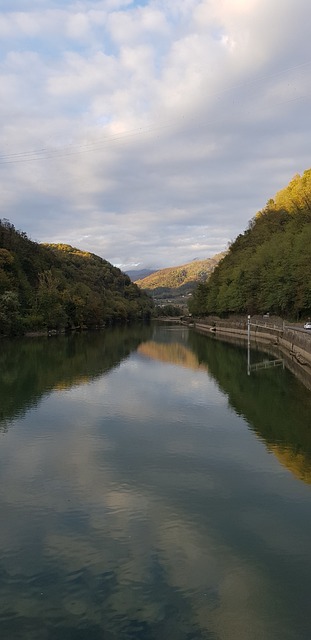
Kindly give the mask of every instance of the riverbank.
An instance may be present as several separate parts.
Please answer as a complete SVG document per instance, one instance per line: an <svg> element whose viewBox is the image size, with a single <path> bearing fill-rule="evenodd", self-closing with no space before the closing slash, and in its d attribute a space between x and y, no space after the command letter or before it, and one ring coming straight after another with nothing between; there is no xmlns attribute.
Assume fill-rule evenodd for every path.
<svg viewBox="0 0 311 640"><path fill-rule="evenodd" d="M250 325L248 328L248 318L236 320L232 319L226 320L222 320L218 318L200 318L187 323L199 332L224 341L247 346L249 340L252 347L261 349L275 355L281 355L284 359L284 364L302 381L304 385L311 389L311 334L302 331L296 330L292 327L287 325L279 318L264 321L258 317L250 319Z"/></svg>

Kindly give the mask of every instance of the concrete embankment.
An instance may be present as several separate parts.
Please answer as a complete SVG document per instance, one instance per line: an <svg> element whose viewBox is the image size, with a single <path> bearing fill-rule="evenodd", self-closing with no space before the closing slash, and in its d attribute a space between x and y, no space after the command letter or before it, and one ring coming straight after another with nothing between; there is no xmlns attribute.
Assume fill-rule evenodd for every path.
<svg viewBox="0 0 311 640"><path fill-rule="evenodd" d="M273 353L279 351L286 356L286 364L292 363L299 366L295 368L295 373L301 369L305 370L308 376L311 376L311 335L306 332L295 330L281 322L276 323L270 322L261 322L255 319L251 319L250 324L250 342L254 345L261 345L264 349ZM203 318L194 321L193 325L196 330L202 333L212 334L221 339L239 342L245 344L248 340L248 319L238 321L213 319Z"/></svg>

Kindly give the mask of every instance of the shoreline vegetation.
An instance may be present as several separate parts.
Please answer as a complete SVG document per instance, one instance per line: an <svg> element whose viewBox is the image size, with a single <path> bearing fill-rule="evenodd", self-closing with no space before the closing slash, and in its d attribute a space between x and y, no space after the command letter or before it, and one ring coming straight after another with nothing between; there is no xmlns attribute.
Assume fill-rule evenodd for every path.
<svg viewBox="0 0 311 640"><path fill-rule="evenodd" d="M267 202L266 206L253 217L245 231L232 242L225 257L219 262L206 282L199 283L194 291L188 306L191 314L196 317L209 316L213 315L224 318L234 315L260 315L269 314L300 321L311 316L311 281L310 270L311 248L311 169L307 169L302 176L296 175L288 185Z"/></svg>
<svg viewBox="0 0 311 640"><path fill-rule="evenodd" d="M157 306L149 294L130 280L129 276L100 257L64 244L39 244L30 240L25 233L18 230L5 218L0 223L0 336L31 335L52 335L62 332L101 328L117 323L126 323L165 316L169 320L185 313L185 300L182 306L170 304ZM258 212L250 222L245 232L237 237L220 261L213 263L211 274L204 273L188 301L188 309L195 323L198 318L215 316L219 318L218 325L234 317L237 323L240 316L276 316L300 321L311 316L311 278L309 273L311 252L311 168L302 175L296 175L286 188L277 193L274 199L270 199L264 209Z"/></svg>
<svg viewBox="0 0 311 640"><path fill-rule="evenodd" d="M306 332L294 330L295 322L301 326L311 315L311 281L310 270L311 248L311 169L307 169L302 176L297 174L285 188L278 192L274 198L269 200L264 208L256 214L250 222L247 229L232 242L224 258L219 262L206 282L200 282L194 291L188 305L191 321L196 329L222 339L226 337L247 341L248 336L247 317L252 318L249 337L251 343L260 343L266 348L280 349L297 367L311 373L311 336Z"/></svg>
<svg viewBox="0 0 311 640"><path fill-rule="evenodd" d="M81 251L69 245L61 244L39 244L30 240L25 233L18 230L7 219L1 219L0 224L0 336L12 337L25 334L50 335L66 331L91 329L139 320L149 320L154 311L154 304L152 298L134 284L126 274L95 254Z"/></svg>

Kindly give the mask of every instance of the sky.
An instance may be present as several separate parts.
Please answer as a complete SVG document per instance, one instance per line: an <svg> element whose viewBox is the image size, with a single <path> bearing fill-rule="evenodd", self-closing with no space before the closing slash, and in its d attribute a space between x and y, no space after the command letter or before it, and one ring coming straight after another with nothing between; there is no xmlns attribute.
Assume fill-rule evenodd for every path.
<svg viewBox="0 0 311 640"><path fill-rule="evenodd" d="M257 211L296 175L311 167L311 76L311 0L87 0L0 0L0 215L37 242L65 243L95 253L124 270L136 268L163 268L213 256L222 251L244 230Z"/></svg>

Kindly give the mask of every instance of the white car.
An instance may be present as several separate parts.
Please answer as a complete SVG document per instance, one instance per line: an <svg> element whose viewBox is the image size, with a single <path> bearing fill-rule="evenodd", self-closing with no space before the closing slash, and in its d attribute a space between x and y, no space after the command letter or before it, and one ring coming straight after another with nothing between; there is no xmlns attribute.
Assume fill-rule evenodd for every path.
<svg viewBox="0 0 311 640"><path fill-rule="evenodd" d="M306 322L304 325L304 329L306 329L311 330L311 322Z"/></svg>

